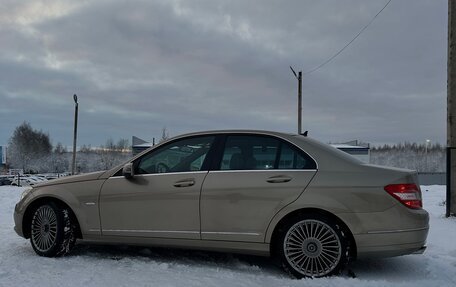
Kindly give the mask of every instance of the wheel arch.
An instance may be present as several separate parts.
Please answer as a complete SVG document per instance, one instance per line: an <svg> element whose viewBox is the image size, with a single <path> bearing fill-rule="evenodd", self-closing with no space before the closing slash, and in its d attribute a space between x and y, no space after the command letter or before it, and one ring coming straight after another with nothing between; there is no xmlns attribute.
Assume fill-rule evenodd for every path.
<svg viewBox="0 0 456 287"><path fill-rule="evenodd" d="M269 241L270 245L270 254L274 255L275 246L280 237L279 235L283 232L282 227L288 222L298 217L308 215L319 215L327 218L333 221L341 226L343 230L347 231L347 236L349 240L350 244L350 257L356 260L357 254L357 248L355 239L352 232L346 223L336 215L330 212L323 209L317 208L302 208L292 211L288 213L280 219L274 227Z"/></svg>
<svg viewBox="0 0 456 287"><path fill-rule="evenodd" d="M70 216L74 219L76 227L76 238L82 239L82 234L78 218L70 206L62 200L54 197L48 196L44 196L46 197L41 197L36 199L28 205L24 213L22 221L22 231L25 238L30 238L31 228L30 224L33 216L33 212L40 206L44 204L49 202L53 202L62 207L67 208L70 212Z"/></svg>

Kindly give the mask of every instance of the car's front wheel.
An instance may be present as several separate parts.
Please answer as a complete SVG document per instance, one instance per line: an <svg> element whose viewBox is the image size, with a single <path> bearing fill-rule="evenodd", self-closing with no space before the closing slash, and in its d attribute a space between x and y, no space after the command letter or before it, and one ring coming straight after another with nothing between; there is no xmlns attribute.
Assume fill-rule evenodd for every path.
<svg viewBox="0 0 456 287"><path fill-rule="evenodd" d="M62 256L70 252L76 241L75 234L75 228L69 208L62 207L53 202L49 202L36 208L33 214L31 222L31 228L30 239L32 247L37 254L41 256L51 257Z"/></svg>
<svg viewBox="0 0 456 287"><path fill-rule="evenodd" d="M301 216L292 220L288 221L282 229L277 246L276 245L278 255L284 269L296 277L300 278L305 277L321 277L336 274L345 266L348 261L349 251L349 243L346 232L337 224L323 216Z"/></svg>

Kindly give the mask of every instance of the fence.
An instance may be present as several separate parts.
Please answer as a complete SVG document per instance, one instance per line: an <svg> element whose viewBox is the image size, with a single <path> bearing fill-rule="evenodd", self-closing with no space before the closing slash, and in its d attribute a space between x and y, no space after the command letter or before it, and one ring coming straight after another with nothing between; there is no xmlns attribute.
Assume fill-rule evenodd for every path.
<svg viewBox="0 0 456 287"><path fill-rule="evenodd" d="M446 185L446 181L447 181L446 177L446 173L442 172L431 172L427 173L423 172L419 172L418 175L419 183L422 185Z"/></svg>

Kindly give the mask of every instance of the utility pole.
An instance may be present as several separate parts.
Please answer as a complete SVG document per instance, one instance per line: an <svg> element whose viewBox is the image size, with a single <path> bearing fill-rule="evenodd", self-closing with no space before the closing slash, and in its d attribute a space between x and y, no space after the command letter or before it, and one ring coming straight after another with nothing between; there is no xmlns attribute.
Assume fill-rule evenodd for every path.
<svg viewBox="0 0 456 287"><path fill-rule="evenodd" d="M72 167L72 175L76 174L75 173L76 155L76 151L77 133L78 113L78 99L76 94L75 93L73 97L75 104L74 125L74 129L73 148Z"/></svg>
<svg viewBox="0 0 456 287"><path fill-rule="evenodd" d="M302 71L300 71L299 70L298 75L294 70L290 65L290 68L298 81L298 134L301 135L302 133Z"/></svg>
<svg viewBox="0 0 456 287"><path fill-rule="evenodd" d="M456 43L455 39L456 35L456 1L452 0L448 0L448 51L447 74L447 175L446 214L447 217L454 215L456 215L456 47Z"/></svg>
<svg viewBox="0 0 456 287"><path fill-rule="evenodd" d="M430 147L431 140L427 139L426 138L425 145L425 165L424 172L430 172L428 166L428 147Z"/></svg>

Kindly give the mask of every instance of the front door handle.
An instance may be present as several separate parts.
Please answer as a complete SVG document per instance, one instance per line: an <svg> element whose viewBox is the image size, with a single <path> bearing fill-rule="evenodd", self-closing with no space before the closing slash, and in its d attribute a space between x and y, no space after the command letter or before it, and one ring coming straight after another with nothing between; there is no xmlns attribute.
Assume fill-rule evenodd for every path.
<svg viewBox="0 0 456 287"><path fill-rule="evenodd" d="M173 184L176 187L186 187L193 186L195 184L195 180L193 179L186 179L178 181Z"/></svg>
<svg viewBox="0 0 456 287"><path fill-rule="evenodd" d="M291 181L292 179L291 177L279 175L280 176L275 176L269 177L266 181L269 183L283 183Z"/></svg>

